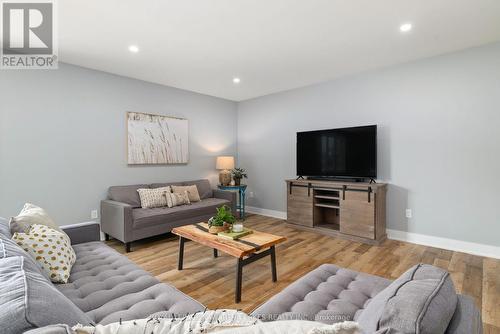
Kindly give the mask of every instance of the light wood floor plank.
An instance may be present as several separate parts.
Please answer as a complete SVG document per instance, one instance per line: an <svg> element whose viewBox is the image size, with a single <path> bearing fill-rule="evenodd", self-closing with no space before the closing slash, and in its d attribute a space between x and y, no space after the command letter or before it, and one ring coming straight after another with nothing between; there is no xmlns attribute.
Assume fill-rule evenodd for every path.
<svg viewBox="0 0 500 334"><path fill-rule="evenodd" d="M492 259L485 258L483 262L483 279L482 292L483 310L482 314L484 322L492 325L500 329L500 261Z"/></svg>

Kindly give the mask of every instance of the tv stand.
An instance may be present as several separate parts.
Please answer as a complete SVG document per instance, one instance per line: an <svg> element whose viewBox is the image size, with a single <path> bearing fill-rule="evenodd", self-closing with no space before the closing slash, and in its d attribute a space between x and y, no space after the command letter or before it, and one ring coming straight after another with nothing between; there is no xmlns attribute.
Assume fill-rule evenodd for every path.
<svg viewBox="0 0 500 334"><path fill-rule="evenodd" d="M302 179L303 181L304 177L301 175L300 175L295 179L298 180Z"/></svg>
<svg viewBox="0 0 500 334"><path fill-rule="evenodd" d="M386 239L385 212L386 189L387 185L383 183L354 182L306 179L308 180L294 180L286 180L287 186L287 222L289 226L356 241L371 244L378 244Z"/></svg>

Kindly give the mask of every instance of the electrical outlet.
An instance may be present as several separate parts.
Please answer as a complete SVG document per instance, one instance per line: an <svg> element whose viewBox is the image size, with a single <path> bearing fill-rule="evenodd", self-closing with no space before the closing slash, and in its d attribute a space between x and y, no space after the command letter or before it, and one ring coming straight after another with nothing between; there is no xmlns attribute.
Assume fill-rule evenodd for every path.
<svg viewBox="0 0 500 334"><path fill-rule="evenodd" d="M249 193L249 198L254 198L255 196L254 192L252 191L250 192Z"/></svg>
<svg viewBox="0 0 500 334"><path fill-rule="evenodd" d="M98 217L98 210L92 210L91 213L91 219L97 219Z"/></svg>
<svg viewBox="0 0 500 334"><path fill-rule="evenodd" d="M406 218L412 218L412 210L410 209L406 209L405 215L406 213Z"/></svg>

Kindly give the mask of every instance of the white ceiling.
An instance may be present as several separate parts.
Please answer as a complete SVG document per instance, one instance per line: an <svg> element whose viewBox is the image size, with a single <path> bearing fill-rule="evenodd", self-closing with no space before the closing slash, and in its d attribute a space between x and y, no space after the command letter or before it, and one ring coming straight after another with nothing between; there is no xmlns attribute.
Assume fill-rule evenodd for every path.
<svg viewBox="0 0 500 334"><path fill-rule="evenodd" d="M59 1L59 51L60 61L237 101L307 85L367 70L445 53L500 40L500 0L245 0L81 0L77 1ZM410 33L402 34L398 27L405 22L411 22L414 28ZM141 49L137 54L129 53L128 48L133 43ZM241 78L240 85L234 85L231 79L236 76Z"/></svg>

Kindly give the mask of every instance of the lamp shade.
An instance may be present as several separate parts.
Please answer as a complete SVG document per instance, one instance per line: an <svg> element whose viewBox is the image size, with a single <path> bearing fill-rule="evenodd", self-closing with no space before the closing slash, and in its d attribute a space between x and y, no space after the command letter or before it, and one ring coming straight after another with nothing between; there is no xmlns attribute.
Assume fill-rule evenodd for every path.
<svg viewBox="0 0 500 334"><path fill-rule="evenodd" d="M232 156L218 156L216 162L216 169L220 170L224 170L233 169L235 164L234 163L234 157Z"/></svg>

